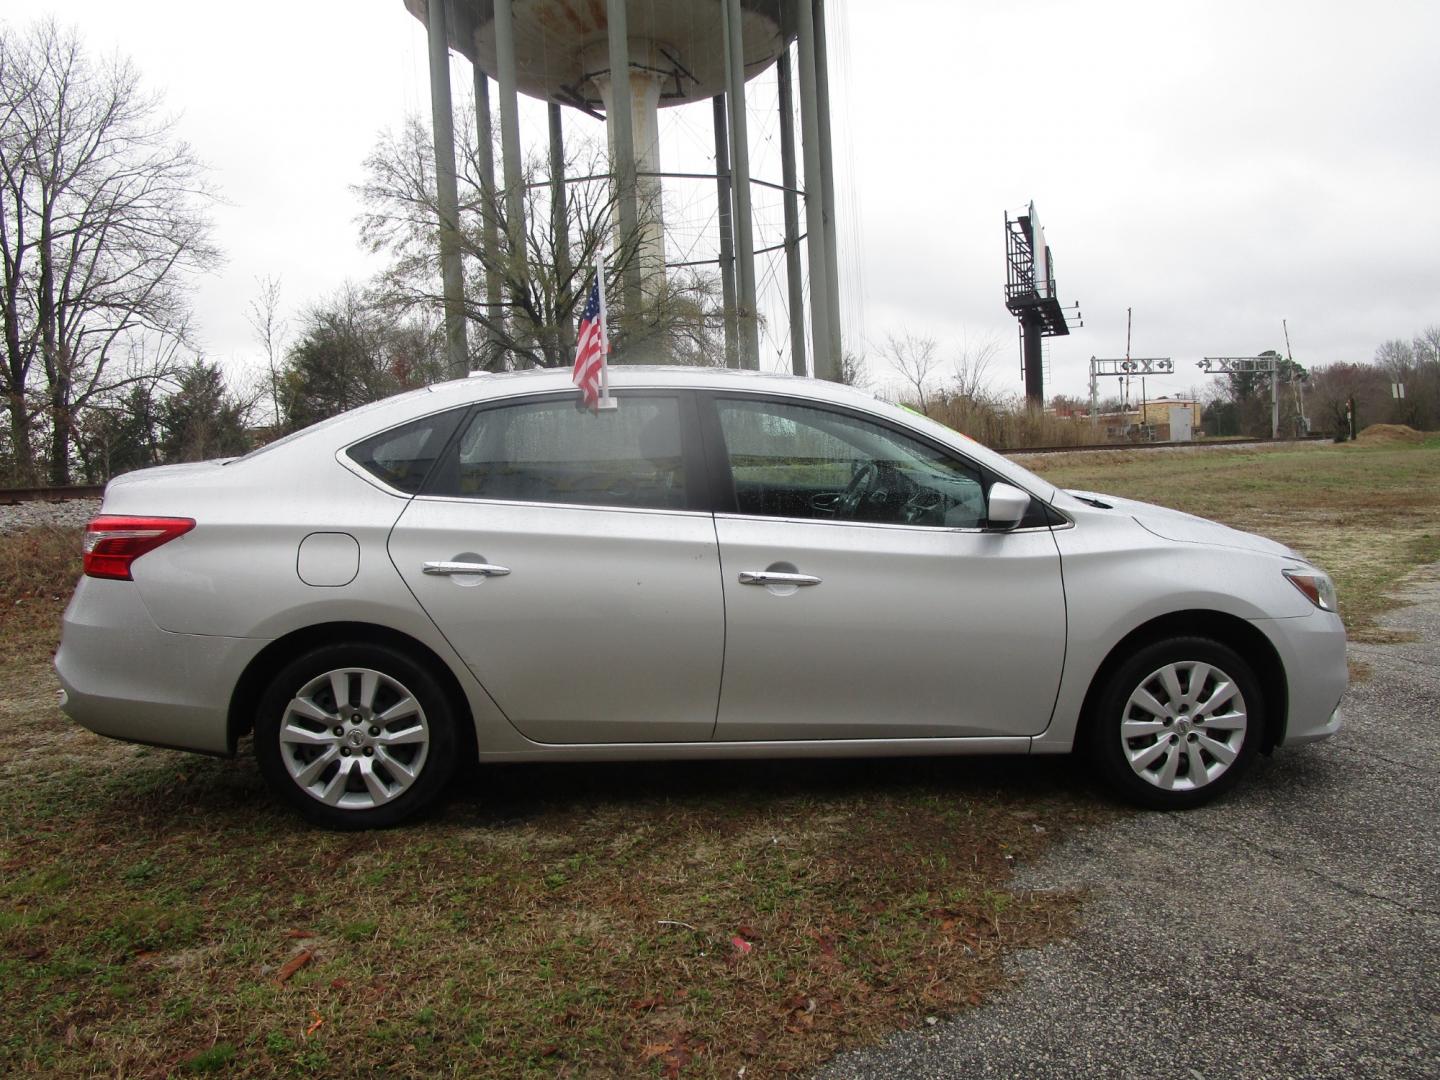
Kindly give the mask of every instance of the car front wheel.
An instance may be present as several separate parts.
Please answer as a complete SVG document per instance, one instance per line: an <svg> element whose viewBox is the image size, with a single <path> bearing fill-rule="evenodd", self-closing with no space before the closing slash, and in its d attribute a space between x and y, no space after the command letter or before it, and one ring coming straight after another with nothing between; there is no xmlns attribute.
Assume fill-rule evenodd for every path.
<svg viewBox="0 0 1440 1080"><path fill-rule="evenodd" d="M360 643L325 646L298 658L277 673L261 699L255 725L255 744L260 770L275 791L314 823L339 830L390 826L434 804L454 771L458 752L455 711L445 691L429 671L402 652L386 646Z"/></svg>
<svg viewBox="0 0 1440 1080"><path fill-rule="evenodd" d="M1234 784L1256 755L1264 727L1264 704L1257 680L1248 664L1231 648L1204 637L1177 637L1143 647L1113 673L1100 696L1090 732L1090 749L1103 778L1126 800L1154 809L1186 809L1206 803Z"/></svg>

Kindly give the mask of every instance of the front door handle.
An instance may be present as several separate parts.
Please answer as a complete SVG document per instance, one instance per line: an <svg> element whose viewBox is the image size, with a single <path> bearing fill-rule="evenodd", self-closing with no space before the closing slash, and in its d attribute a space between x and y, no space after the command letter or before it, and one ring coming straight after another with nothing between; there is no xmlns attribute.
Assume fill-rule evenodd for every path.
<svg viewBox="0 0 1440 1080"><path fill-rule="evenodd" d="M445 576L471 574L489 577L507 576L511 573L510 568L496 564L450 561L432 561L423 563L423 573L427 575Z"/></svg>
<svg viewBox="0 0 1440 1080"><path fill-rule="evenodd" d="M739 584L767 586L779 585L802 586L813 586L821 584L822 579L816 576L798 573L771 571L741 571L739 575Z"/></svg>

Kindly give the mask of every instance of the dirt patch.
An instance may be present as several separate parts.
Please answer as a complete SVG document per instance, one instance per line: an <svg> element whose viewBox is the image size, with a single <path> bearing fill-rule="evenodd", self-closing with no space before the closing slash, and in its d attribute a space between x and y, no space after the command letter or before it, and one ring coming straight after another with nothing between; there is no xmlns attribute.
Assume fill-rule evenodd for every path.
<svg viewBox="0 0 1440 1080"><path fill-rule="evenodd" d="M1369 445L1418 445L1424 443L1429 436L1406 425L1384 424L1374 424L1363 429L1356 437L1356 442Z"/></svg>

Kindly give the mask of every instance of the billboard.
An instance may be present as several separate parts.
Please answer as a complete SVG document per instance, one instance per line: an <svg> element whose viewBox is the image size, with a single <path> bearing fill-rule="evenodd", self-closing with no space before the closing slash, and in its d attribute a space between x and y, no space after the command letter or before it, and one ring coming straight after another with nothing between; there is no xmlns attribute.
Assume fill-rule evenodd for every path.
<svg viewBox="0 0 1440 1080"><path fill-rule="evenodd" d="M1028 205L1032 248L1034 255L1035 288L1039 297L1048 299L1052 297L1050 264L1050 253L1033 202Z"/></svg>

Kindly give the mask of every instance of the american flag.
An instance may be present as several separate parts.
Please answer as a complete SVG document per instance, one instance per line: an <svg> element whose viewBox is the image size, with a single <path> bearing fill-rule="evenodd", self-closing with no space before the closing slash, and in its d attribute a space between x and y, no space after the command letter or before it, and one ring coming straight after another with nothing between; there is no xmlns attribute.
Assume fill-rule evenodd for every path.
<svg viewBox="0 0 1440 1080"><path fill-rule="evenodd" d="M607 353L609 349L602 286L601 268L597 266L596 277L580 320L576 356L571 380L580 388L586 405L592 409L597 408L601 392Z"/></svg>

